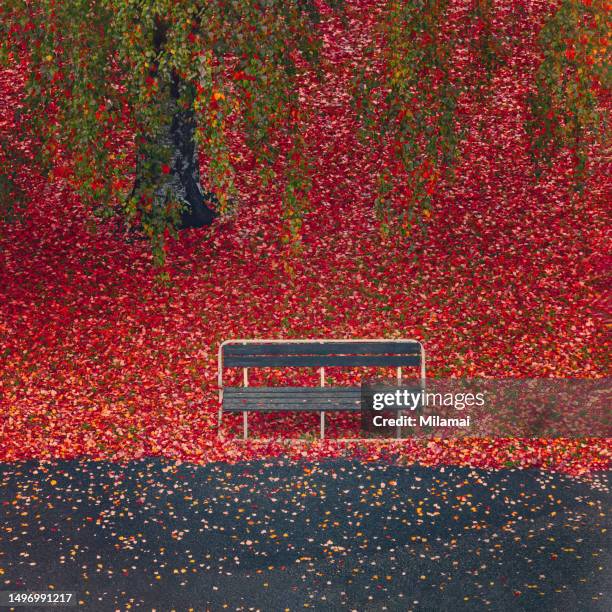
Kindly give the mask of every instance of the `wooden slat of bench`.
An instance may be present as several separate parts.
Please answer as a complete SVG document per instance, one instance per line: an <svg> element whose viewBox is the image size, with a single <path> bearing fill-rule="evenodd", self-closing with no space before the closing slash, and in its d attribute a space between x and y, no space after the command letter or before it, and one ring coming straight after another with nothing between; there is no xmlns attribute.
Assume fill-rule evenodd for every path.
<svg viewBox="0 0 612 612"><path fill-rule="evenodd" d="M334 404L312 404L310 403L302 405L264 404L258 405L250 403L247 407L239 405L231 405L224 407L223 412L228 413L253 412L343 412L352 411L356 412L360 411L360 405L358 401L357 403L344 405Z"/></svg>
<svg viewBox="0 0 612 612"><path fill-rule="evenodd" d="M315 387L301 388L297 387L293 388L285 387L224 387L224 398L265 398L270 400L291 398L306 399L314 399L321 397L332 399L352 398L361 396L361 387ZM398 387L403 391L407 391L410 393L419 392L424 388L415 384L415 386L404 386Z"/></svg>
<svg viewBox="0 0 612 612"><path fill-rule="evenodd" d="M335 411L360 410L361 391L359 387L321 387L317 388L281 387L229 387L224 389L223 400L223 412L258 411Z"/></svg>
<svg viewBox="0 0 612 612"><path fill-rule="evenodd" d="M328 411L332 412L339 411L360 411L360 402L357 400L350 402L343 403L333 402L327 403L315 402L293 403L291 404L283 403L253 402L249 402L243 404L239 401L232 402L224 405L223 412L264 412L285 411L289 412L312 411Z"/></svg>
<svg viewBox="0 0 612 612"><path fill-rule="evenodd" d="M421 351L421 345L415 341L381 342L364 341L358 342L335 342L313 341L311 342L289 343L258 343L228 344L223 347L223 353L225 357L234 356L289 355L375 355L394 354L399 355L406 354L419 355Z"/></svg>
<svg viewBox="0 0 612 612"><path fill-rule="evenodd" d="M271 402L265 399L249 398L250 399L243 398L241 399L235 398L224 402L224 410L234 407L255 406L268 406L276 408L280 406L294 407L312 405L333 407L334 406L357 405L360 403L359 399L352 399L348 398L341 400L309 399L305 399L297 401L281 401Z"/></svg>
<svg viewBox="0 0 612 612"><path fill-rule="evenodd" d="M350 367L368 366L385 367L416 366L422 365L420 355L288 355L263 355L259 356L247 355L230 356L224 357L223 365L227 367L329 367L337 366Z"/></svg>
<svg viewBox="0 0 612 612"><path fill-rule="evenodd" d="M318 388L258 387L225 387L223 395L223 403L231 400L252 401L287 402L326 401L343 401L347 399L360 401L361 395L361 391L360 387L322 387Z"/></svg>
<svg viewBox="0 0 612 612"><path fill-rule="evenodd" d="M347 396L331 398L317 397L299 397L295 396L291 398L267 398L259 396L253 397L241 397L224 398L223 406L238 405L247 405L251 403L275 405L302 405L310 403L327 404L349 404L359 402L360 398Z"/></svg>
<svg viewBox="0 0 612 612"><path fill-rule="evenodd" d="M225 397L232 396L252 396L259 395L266 396L289 395L293 394L300 395L310 395L314 396L321 395L331 396L354 395L359 395L361 390L360 386L332 387L292 387L286 386L272 387L254 386L252 387L225 387L224 390Z"/></svg>

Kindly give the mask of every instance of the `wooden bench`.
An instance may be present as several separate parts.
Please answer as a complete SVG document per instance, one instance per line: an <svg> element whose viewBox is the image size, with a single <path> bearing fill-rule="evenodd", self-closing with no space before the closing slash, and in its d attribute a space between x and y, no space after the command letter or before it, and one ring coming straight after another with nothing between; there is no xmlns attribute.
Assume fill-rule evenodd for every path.
<svg viewBox="0 0 612 612"><path fill-rule="evenodd" d="M218 419L220 429L224 412L243 414L243 439L248 438L248 412L300 411L320 411L320 438L325 438L325 413L329 411L360 411L361 386L325 386L325 367L396 367L397 382L401 384L403 367L418 367L422 386L425 381L425 354L422 344L416 340L382 340L230 340L223 342L219 348L218 357L219 408ZM320 387L276 386L249 386L248 372L250 368L282 368L287 367L315 367L320 369ZM223 371L228 368L242 368L242 386L223 386Z"/></svg>

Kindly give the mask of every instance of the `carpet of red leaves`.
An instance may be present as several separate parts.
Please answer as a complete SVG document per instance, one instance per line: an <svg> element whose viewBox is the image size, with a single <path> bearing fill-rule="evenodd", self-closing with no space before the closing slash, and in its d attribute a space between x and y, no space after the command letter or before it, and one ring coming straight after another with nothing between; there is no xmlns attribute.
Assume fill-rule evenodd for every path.
<svg viewBox="0 0 612 612"><path fill-rule="evenodd" d="M240 442L216 434L216 350L221 340L239 337L410 337L422 339L428 351L428 374L528 377L599 377L607 375L607 332L601 304L606 244L608 181L596 150L591 157L589 183L580 196L572 192L570 154L561 154L536 183L524 123L527 111L525 100L538 61L535 34L548 3L527 0L527 30L481 96L461 103L469 122L454 183L441 185L425 227L410 236L411 252L399 240L381 239L372 210L375 187L376 145L358 142L356 120L350 108L350 82L362 48L370 42L376 2L365 0L349 3L349 28L332 18L325 23L324 85L306 75L302 84L304 104L312 117L306 135L314 161L311 206L304 223L302 254L290 259L278 240L281 184L262 188L249 156L236 134L238 185L243 202L239 214L208 229L186 231L168 245L168 284L157 282L147 242L127 242L113 221L96 227L62 179L44 177L33 168L21 180L29 195L22 220L0 226L0 460L88 457L120 460L158 454L192 462L280 455L319 457L351 453L371 459L391 454L427 464L456 463L490 467L539 466L576 474L609 467L612 440L430 440L359 444L328 441L299 444ZM0 132L10 136L19 102L24 67L0 73ZM318 418L298 416L253 418L254 434L265 435L313 430ZM333 436L346 426L351 417L333 416L327 430ZM513 3L506 3L496 14L500 29ZM13 142L25 151L30 143Z"/></svg>

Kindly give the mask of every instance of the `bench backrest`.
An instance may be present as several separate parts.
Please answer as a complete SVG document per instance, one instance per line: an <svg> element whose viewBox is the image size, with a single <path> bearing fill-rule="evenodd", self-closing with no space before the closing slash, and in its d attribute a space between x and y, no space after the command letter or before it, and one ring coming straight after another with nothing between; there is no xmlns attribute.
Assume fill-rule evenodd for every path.
<svg viewBox="0 0 612 612"><path fill-rule="evenodd" d="M355 367L359 366L386 367L416 366L421 368L421 378L425 378L425 356L422 344L415 340L288 340L284 341L274 340L232 340L223 342L219 349L219 386L222 387L222 371L224 367L239 367L243 368L264 367L272 368L289 367Z"/></svg>

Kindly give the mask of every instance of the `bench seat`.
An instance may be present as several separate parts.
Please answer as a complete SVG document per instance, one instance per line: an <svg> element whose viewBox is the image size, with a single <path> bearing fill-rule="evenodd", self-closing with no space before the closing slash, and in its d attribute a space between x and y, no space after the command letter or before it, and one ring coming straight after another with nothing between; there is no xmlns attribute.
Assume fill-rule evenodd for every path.
<svg viewBox="0 0 612 612"><path fill-rule="evenodd" d="M223 410L227 412L241 412L245 410L251 411L270 412L289 410L294 411L360 411L361 387L354 387L315 387L311 388L299 387L224 387L223 392Z"/></svg>

